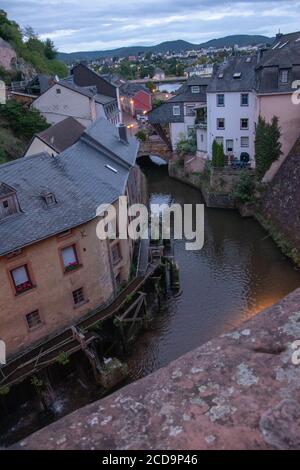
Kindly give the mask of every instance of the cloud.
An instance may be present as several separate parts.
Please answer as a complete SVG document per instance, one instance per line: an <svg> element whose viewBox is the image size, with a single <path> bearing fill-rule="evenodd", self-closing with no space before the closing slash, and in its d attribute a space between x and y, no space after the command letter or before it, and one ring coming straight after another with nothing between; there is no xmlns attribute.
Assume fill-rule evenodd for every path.
<svg viewBox="0 0 300 470"><path fill-rule="evenodd" d="M8 12L9 17L15 20L22 26L31 25L42 38L49 37L54 40L59 50L67 52L82 50L110 49L127 45L153 45L166 40L183 39L197 43L218 37L234 34L256 34L275 35L279 28L284 32L290 32L299 29L298 20L300 13L300 0L252 0L248 1L234 0L126 0L50 0L1 0L1 7Z"/></svg>

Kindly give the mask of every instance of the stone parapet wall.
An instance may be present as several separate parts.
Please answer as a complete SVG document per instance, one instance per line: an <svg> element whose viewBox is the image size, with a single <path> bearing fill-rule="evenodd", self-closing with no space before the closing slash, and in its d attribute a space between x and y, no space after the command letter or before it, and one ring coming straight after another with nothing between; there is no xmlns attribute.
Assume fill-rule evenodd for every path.
<svg viewBox="0 0 300 470"><path fill-rule="evenodd" d="M50 425L14 446L17 449L157 449L300 449L300 366L293 363L292 358L295 353L293 345L296 340L300 340L300 288L277 304L261 313L237 329L226 333L189 353L147 377L127 386L111 395L87 406Z"/></svg>
<svg viewBox="0 0 300 470"><path fill-rule="evenodd" d="M270 233L285 254L291 257L296 264L300 266L300 193L299 189L300 175L300 137L286 159L281 166L273 180L267 187L264 195L261 200L258 216L258 220Z"/></svg>

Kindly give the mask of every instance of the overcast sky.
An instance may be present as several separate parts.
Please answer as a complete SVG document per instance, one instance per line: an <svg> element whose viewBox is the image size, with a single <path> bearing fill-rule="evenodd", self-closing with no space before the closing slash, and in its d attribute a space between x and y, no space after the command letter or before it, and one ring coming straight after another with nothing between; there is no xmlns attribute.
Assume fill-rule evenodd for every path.
<svg viewBox="0 0 300 470"><path fill-rule="evenodd" d="M182 39L196 43L201 43L214 38L235 34L261 34L273 37L280 29L285 33L300 30L300 0L253 0L249 1L225 0L1 0L1 8L7 11L9 18L16 20L23 27L30 25L43 38L50 37L55 43L59 50L64 52L111 49L124 46L139 45L152 45L168 40Z"/></svg>

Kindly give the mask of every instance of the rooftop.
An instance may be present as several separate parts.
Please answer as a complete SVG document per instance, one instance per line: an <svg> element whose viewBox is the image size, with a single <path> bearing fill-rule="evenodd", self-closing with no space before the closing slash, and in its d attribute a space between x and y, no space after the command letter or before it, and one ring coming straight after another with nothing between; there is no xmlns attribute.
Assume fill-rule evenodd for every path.
<svg viewBox="0 0 300 470"><path fill-rule="evenodd" d="M5 218L0 221L0 256L89 221L96 217L96 208L103 203L111 203L124 193L130 168L134 165L138 149L138 142L132 137L128 137L128 144L120 141L117 128L109 123L106 119L101 118L82 134L78 142L73 145L56 157L52 157L47 152L19 159L0 166L0 182L12 188L16 193L20 209L18 213ZM46 205L42 195L49 192L54 195L57 203L50 207ZM111 171L108 166L114 167L117 171Z"/></svg>
<svg viewBox="0 0 300 470"><path fill-rule="evenodd" d="M37 137L45 143L54 149L56 152L61 153L76 142L84 132L85 127L72 117L68 117L62 121L35 135Z"/></svg>

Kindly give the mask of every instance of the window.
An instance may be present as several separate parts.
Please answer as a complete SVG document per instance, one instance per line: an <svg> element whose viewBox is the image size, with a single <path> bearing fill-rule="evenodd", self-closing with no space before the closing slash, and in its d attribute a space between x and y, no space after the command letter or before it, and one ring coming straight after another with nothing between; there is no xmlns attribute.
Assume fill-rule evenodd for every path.
<svg viewBox="0 0 300 470"><path fill-rule="evenodd" d="M233 147L234 143L233 139L229 139L227 140L226 141L226 151L230 153L234 152L233 151Z"/></svg>
<svg viewBox="0 0 300 470"><path fill-rule="evenodd" d="M241 106L249 106L249 94L247 93L242 93L241 96Z"/></svg>
<svg viewBox="0 0 300 470"><path fill-rule="evenodd" d="M180 114L180 106L176 105L177 106L173 106L173 115L175 116L179 116Z"/></svg>
<svg viewBox="0 0 300 470"><path fill-rule="evenodd" d="M200 137L201 139L201 143L205 142L204 141L204 137L202 133Z"/></svg>
<svg viewBox="0 0 300 470"><path fill-rule="evenodd" d="M191 92L194 93L199 93L200 91L200 87L198 86L192 86L191 88Z"/></svg>
<svg viewBox="0 0 300 470"><path fill-rule="evenodd" d="M57 94L61 94L61 89L57 88L56 91Z"/></svg>
<svg viewBox="0 0 300 470"><path fill-rule="evenodd" d="M193 105L186 105L186 115L189 116L195 116L195 106Z"/></svg>
<svg viewBox="0 0 300 470"><path fill-rule="evenodd" d="M61 252L65 271L71 271L75 269L79 266L76 249L75 245L73 245L62 249Z"/></svg>
<svg viewBox="0 0 300 470"><path fill-rule="evenodd" d="M54 194L52 193L43 193L42 196L47 206L53 206L57 202Z"/></svg>
<svg viewBox="0 0 300 470"><path fill-rule="evenodd" d="M18 212L16 201L15 197L12 195L0 200L0 219L7 217L14 214Z"/></svg>
<svg viewBox="0 0 300 470"><path fill-rule="evenodd" d="M249 137L241 137L241 147L249 147Z"/></svg>
<svg viewBox="0 0 300 470"><path fill-rule="evenodd" d="M121 256L119 244L118 243L111 247L112 259L112 261L114 265L118 263L121 259Z"/></svg>
<svg viewBox="0 0 300 470"><path fill-rule="evenodd" d="M225 104L225 98L224 94L218 94L217 97L217 106L219 107L223 107Z"/></svg>
<svg viewBox="0 0 300 470"><path fill-rule="evenodd" d="M36 310L26 315L26 321L29 329L33 329L41 325L42 323L42 321L40 317L39 310Z"/></svg>
<svg viewBox="0 0 300 470"><path fill-rule="evenodd" d="M19 267L12 270L11 273L12 278L16 292L16 293L20 293L30 289L34 286L33 285L30 279L28 272L27 266L25 265L20 267Z"/></svg>
<svg viewBox="0 0 300 470"><path fill-rule="evenodd" d="M217 129L225 130L223 129L225 129L225 119L223 118L217 118Z"/></svg>
<svg viewBox="0 0 300 470"><path fill-rule="evenodd" d="M233 75L234 80L235 79L241 79L241 73L239 72L235 73Z"/></svg>
<svg viewBox="0 0 300 470"><path fill-rule="evenodd" d="M240 121L240 128L243 130L247 130L249 126L248 120L249 121L247 118L242 118Z"/></svg>
<svg viewBox="0 0 300 470"><path fill-rule="evenodd" d="M280 79L281 83L288 83L288 70L281 70L280 75Z"/></svg>
<svg viewBox="0 0 300 470"><path fill-rule="evenodd" d="M86 301L85 300L83 290L82 286L81 288L77 289L76 290L72 292L74 304L76 305L81 304Z"/></svg>

